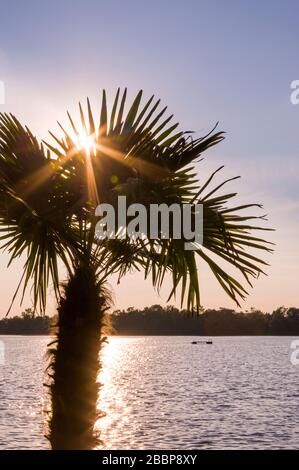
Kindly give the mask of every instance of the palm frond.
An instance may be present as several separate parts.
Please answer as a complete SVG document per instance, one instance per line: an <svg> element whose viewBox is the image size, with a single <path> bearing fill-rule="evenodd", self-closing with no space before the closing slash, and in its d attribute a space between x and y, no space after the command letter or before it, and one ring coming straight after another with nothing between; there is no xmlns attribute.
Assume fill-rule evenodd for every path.
<svg viewBox="0 0 299 470"><path fill-rule="evenodd" d="M82 256L97 265L99 277L104 278L116 271L121 279L130 270L143 270L146 278L150 277L155 288L160 289L167 273L171 273L173 285L170 298L180 290L182 303L186 297L189 309L200 307L200 291L197 260L206 262L216 279L228 295L237 303L247 295L247 285L251 287L251 279L263 274L267 264L259 254L272 251L271 243L255 235L255 230L267 230L258 223L264 217L248 214L245 210L261 208L259 204L231 204L238 197L236 192L222 193L223 187L238 177L225 180L213 187L214 176L224 167L219 168L203 183L199 182L193 163L200 161L204 153L224 139L224 133L216 130L216 126L205 136L194 138L193 133L181 131L179 125L153 95L144 104L142 89L127 108L127 91L118 89L110 112L105 90L102 94L102 102L97 123L88 99L86 113L80 103L78 125L68 112L69 129L59 123L63 136L50 133L53 143L45 142L48 152L37 141L30 131L22 126L13 116L2 114L0 120L0 192L3 197L0 204L0 223L6 248L10 251L12 260L24 253L28 253L24 279L25 288L31 278L34 282L34 298L45 305L47 284L51 278L58 293L57 259L61 259L71 271L73 262ZM114 204L116 208L118 195L126 195L128 204L139 202L147 207L151 204L204 204L203 246L194 251L184 250L184 240L164 239L151 240L147 232L142 240L107 240L98 244L93 240L96 221L95 209L99 201ZM79 143L83 134L92 144L89 149ZM225 266L230 266L243 277L242 283Z"/></svg>
<svg viewBox="0 0 299 470"><path fill-rule="evenodd" d="M59 292L58 258L69 268L72 256L72 249L76 244L73 232L70 227L70 221L65 212L68 202L68 197L63 191L55 170L55 165L29 130L22 127L15 117L5 114L0 114L0 227L2 248L7 250L10 255L9 263L23 255L27 258L24 265L23 284L23 293L32 279L34 307L38 306L44 311L46 304L46 293L47 287L51 281L57 296Z"/></svg>

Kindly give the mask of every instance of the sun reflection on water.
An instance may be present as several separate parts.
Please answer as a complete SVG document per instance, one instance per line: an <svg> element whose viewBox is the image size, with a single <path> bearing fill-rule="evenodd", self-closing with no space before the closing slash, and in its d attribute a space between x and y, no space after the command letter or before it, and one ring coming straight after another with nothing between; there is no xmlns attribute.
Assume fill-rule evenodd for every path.
<svg viewBox="0 0 299 470"><path fill-rule="evenodd" d="M100 434L102 442L98 448L111 448L116 437L122 431L119 431L129 425L131 430L133 425L131 421L132 406L125 395L128 379L125 374L118 374L119 369L123 363L125 363L124 359L127 354L128 342L128 338L114 337L107 340L101 352L101 357L102 369L99 374L98 380L101 386L98 403L98 410L101 417L97 421L95 428ZM132 443L128 443L129 448Z"/></svg>

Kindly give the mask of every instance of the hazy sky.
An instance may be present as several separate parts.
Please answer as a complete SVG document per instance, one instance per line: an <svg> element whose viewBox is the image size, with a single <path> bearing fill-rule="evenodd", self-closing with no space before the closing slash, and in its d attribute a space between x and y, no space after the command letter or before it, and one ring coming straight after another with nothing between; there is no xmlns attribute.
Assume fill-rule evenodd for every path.
<svg viewBox="0 0 299 470"><path fill-rule="evenodd" d="M226 140L208 153L198 169L203 179L221 164L225 164L223 177L242 175L242 182L232 183L241 193L241 201L263 202L271 225L278 230L270 238L278 244L266 277L259 279L244 306L254 306L269 310L280 305L299 305L298 292L299 259L297 243L299 231L299 171L299 107L290 103L290 82L299 78L298 44L299 1L252 0L220 1L180 0L123 1L79 0L0 0L0 79L6 86L6 105L0 105L0 111L11 111L40 138L46 138L48 129L57 129L56 118L65 122L65 110L75 111L78 101L90 97L96 110L99 105L100 90L105 87L109 97L113 96L118 86L128 86L131 96L142 88L147 96L154 93L166 103L186 130L207 131L218 121L227 134ZM157 296L149 283L145 283L142 276L131 275L118 286L112 281L116 308L166 302L169 285ZM22 271L22 261L7 271L7 255L1 253L0 286L0 315L5 312ZM203 306L233 306L207 271L199 265ZM54 313L54 303L49 293L49 313ZM29 294L23 307L31 306ZM12 313L19 313L20 308L17 302Z"/></svg>

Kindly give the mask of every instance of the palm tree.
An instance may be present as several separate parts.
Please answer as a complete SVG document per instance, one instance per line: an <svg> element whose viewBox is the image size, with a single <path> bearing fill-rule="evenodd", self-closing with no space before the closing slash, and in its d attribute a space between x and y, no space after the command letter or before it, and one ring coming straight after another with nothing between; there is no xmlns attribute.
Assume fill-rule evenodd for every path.
<svg viewBox="0 0 299 470"><path fill-rule="evenodd" d="M93 428L97 417L99 350L104 338L104 328L111 300L105 283L111 274L117 273L120 279L130 270L142 270L146 278L150 277L155 288L159 290L167 272L171 273L173 286L168 301L180 290L181 302L186 298L188 310L196 310L201 306L197 264L197 259L204 260L226 293L238 304L248 294L244 285L221 265L231 266L240 272L246 283L263 273L264 261L257 256L257 250L271 251L269 242L253 234L253 230L265 230L258 224L252 226L252 220L262 218L255 215L244 215L243 210L262 206L255 204L226 206L237 194L232 192L225 194L217 193L228 180L211 188L213 178L222 167L218 169L203 183L199 183L193 163L207 150L224 139L223 133L213 130L203 137L193 138L191 133L177 130L178 124L171 124L172 116L165 118L166 108L159 110L160 100L155 101L153 96L141 107L142 91L138 93L127 113L125 109L127 92L118 90L110 114L107 109L106 95L103 91L99 125L95 124L89 100L85 114L80 104L80 118L78 126L69 114L70 130L62 128L62 138L51 133L54 142L40 144L27 127L23 127L13 115L0 114L0 218L3 246L10 254L10 262L22 255L26 257L23 274L14 297L23 284L23 294L32 281L34 307L45 310L48 284L52 282L58 303L58 326L55 340L48 350L51 356L49 369L52 410L49 437L53 449L93 448L99 440ZM170 239L116 239L96 241L95 236L96 219L95 210L99 202L108 202L115 205L119 195L126 195L129 204L135 202L145 204L202 203L204 207L204 245L193 252L184 250L184 240ZM60 263L67 269L67 281L61 286L58 267Z"/></svg>

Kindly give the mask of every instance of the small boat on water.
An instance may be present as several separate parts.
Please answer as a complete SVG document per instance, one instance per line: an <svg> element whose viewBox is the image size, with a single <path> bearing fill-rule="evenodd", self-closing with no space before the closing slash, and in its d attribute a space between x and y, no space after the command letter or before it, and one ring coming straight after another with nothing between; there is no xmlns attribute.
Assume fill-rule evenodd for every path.
<svg viewBox="0 0 299 470"><path fill-rule="evenodd" d="M213 344L213 341L211 340L202 340L198 341L192 341L191 344Z"/></svg>

